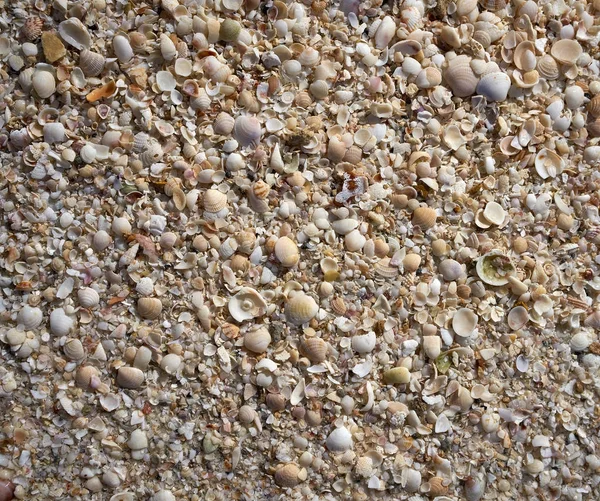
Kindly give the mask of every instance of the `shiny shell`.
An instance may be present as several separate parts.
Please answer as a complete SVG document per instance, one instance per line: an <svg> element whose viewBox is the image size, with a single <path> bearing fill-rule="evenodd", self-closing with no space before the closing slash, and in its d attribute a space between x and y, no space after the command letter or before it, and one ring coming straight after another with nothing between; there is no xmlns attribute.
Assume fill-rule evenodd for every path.
<svg viewBox="0 0 600 501"><path fill-rule="evenodd" d="M300 483L299 474L300 474L300 470L297 465L292 463L288 463L278 468L275 472L274 477L275 483L281 487L290 488L294 487Z"/></svg>
<svg viewBox="0 0 600 501"><path fill-rule="evenodd" d="M133 367L123 366L118 369L116 380L117 385L123 388L130 389L136 389L140 387L145 379L144 373L140 369Z"/></svg>
<svg viewBox="0 0 600 501"><path fill-rule="evenodd" d="M270 333L266 327L259 327L249 331L244 335L244 347L249 350L255 353L262 353L266 352L270 344L272 339Z"/></svg>
<svg viewBox="0 0 600 501"><path fill-rule="evenodd" d="M92 384L93 380L98 378L99 372L95 367L91 366L83 366L78 368L75 374L75 382L78 387L85 389L89 389Z"/></svg>
<svg viewBox="0 0 600 501"><path fill-rule="evenodd" d="M323 362L326 357L328 349L328 345L323 339L315 337L311 337L303 340L301 344L301 350L304 355L312 362L317 363Z"/></svg>
<svg viewBox="0 0 600 501"><path fill-rule="evenodd" d="M408 253L404 258L402 262L405 271L410 272L415 272L419 267L421 263L421 255L414 253Z"/></svg>
<svg viewBox="0 0 600 501"><path fill-rule="evenodd" d="M451 60L443 73L444 79L448 84L455 96L460 97L467 97L475 93L479 80L471 68L471 59L465 55L460 55Z"/></svg>
<svg viewBox="0 0 600 501"><path fill-rule="evenodd" d="M70 17L70 18L60 23L58 27L58 32L62 39L69 44L79 50L88 49L91 47L92 43L91 37L85 25L80 20L75 17Z"/></svg>
<svg viewBox="0 0 600 501"><path fill-rule="evenodd" d="M281 237L276 242L274 251L277 259L283 267L291 267L295 266L298 262L300 257L298 247L294 241L287 237Z"/></svg>
<svg viewBox="0 0 600 501"><path fill-rule="evenodd" d="M64 344L63 349L65 355L69 360L76 361L83 359L85 356L85 351L83 345L79 339L70 339Z"/></svg>
<svg viewBox="0 0 600 501"><path fill-rule="evenodd" d="M506 98L511 85L511 80L507 74L500 72L493 72L483 76L479 82L476 89L476 93L485 97L489 101L504 101Z"/></svg>
<svg viewBox="0 0 600 501"><path fill-rule="evenodd" d="M242 147L256 147L262 134L262 129L259 121L255 117L243 115L236 117L233 132L233 136Z"/></svg>
<svg viewBox="0 0 600 501"><path fill-rule="evenodd" d="M546 79L550 80L554 80L560 77L560 73L559 68L556 60L549 54L546 54L538 59L536 68L540 76Z"/></svg>
<svg viewBox="0 0 600 501"><path fill-rule="evenodd" d="M309 321L316 316L319 309L318 305L312 297L303 293L299 293L288 299L285 308L286 317L290 323L297 325L301 325Z"/></svg>
<svg viewBox="0 0 600 501"><path fill-rule="evenodd" d="M419 207L414 210L412 217L412 224L419 227L425 231L431 228L436 224L436 220L437 216L435 209L427 207Z"/></svg>
<svg viewBox="0 0 600 501"><path fill-rule="evenodd" d="M454 331L458 336L463 337L469 337L474 331L477 325L478 321L478 317L475 313L470 310L466 308L461 308L456 312L452 318L452 327Z"/></svg>
<svg viewBox="0 0 600 501"><path fill-rule="evenodd" d="M81 51L79 59L79 66L85 75L89 77L97 76L101 73L104 68L105 62L105 57L101 54L85 49Z"/></svg>
<svg viewBox="0 0 600 501"><path fill-rule="evenodd" d="M36 307L25 305L19 312L17 316L17 324L23 326L27 330L31 330L35 329L42 323L43 319L43 314L41 309Z"/></svg>
<svg viewBox="0 0 600 501"><path fill-rule="evenodd" d="M118 35L113 38L112 46L115 55L121 63L128 63L132 59L134 55L133 50L129 41L127 37L123 35Z"/></svg>
<svg viewBox="0 0 600 501"><path fill-rule="evenodd" d="M58 336L63 336L68 334L75 327L75 322L72 317L66 314L63 308L59 308L54 310L50 313L50 331L54 334Z"/></svg>
<svg viewBox="0 0 600 501"><path fill-rule="evenodd" d="M351 449L353 445L353 441L351 432L346 428L342 426L332 431L328 436L326 440L326 446L329 451L336 453L341 453Z"/></svg>
<svg viewBox="0 0 600 501"><path fill-rule="evenodd" d="M217 190L208 189L204 195L203 201L204 209L208 212L217 213L224 209L227 205L227 195Z"/></svg>
<svg viewBox="0 0 600 501"><path fill-rule="evenodd" d="M508 277L516 274L516 268L508 256L503 255L497 251L493 251L483 256L477 261L476 270L479 277L484 282L489 285L498 286L505 285L509 282Z"/></svg>
<svg viewBox="0 0 600 501"><path fill-rule="evenodd" d="M79 302L83 308L93 308L99 304L100 299L99 295L97 291L93 289L88 287L80 288L77 293Z"/></svg>
<svg viewBox="0 0 600 501"><path fill-rule="evenodd" d="M48 71L40 70L35 70L32 79L32 86L36 93L40 98L45 99L51 96L55 92L56 88L56 81L54 75Z"/></svg>
<svg viewBox="0 0 600 501"><path fill-rule="evenodd" d="M138 299L137 304L137 311L141 318L151 320L157 319L160 315L162 311L162 302L156 298L152 298L144 297Z"/></svg>
<svg viewBox="0 0 600 501"><path fill-rule="evenodd" d="M565 167L563 159L554 151L543 147L536 156L534 163L536 172L542 179L553 178L555 177L563 171Z"/></svg>
<svg viewBox="0 0 600 501"><path fill-rule="evenodd" d="M587 105L587 109L590 115L595 118L600 117L600 94L595 96L591 99Z"/></svg>

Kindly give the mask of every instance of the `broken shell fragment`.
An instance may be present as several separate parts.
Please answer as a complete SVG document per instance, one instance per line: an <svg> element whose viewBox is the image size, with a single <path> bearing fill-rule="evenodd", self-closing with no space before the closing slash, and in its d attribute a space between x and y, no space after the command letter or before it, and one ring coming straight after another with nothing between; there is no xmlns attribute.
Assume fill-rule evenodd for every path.
<svg viewBox="0 0 600 501"><path fill-rule="evenodd" d="M479 258L477 262L476 269L478 275L484 283L495 286L505 285L509 282L508 277L516 274L516 268L508 256L503 255L497 251L493 251Z"/></svg>
<svg viewBox="0 0 600 501"><path fill-rule="evenodd" d="M255 289L248 287L242 287L229 301L228 306L229 312L236 321L241 322L261 316L265 314L267 306L265 299Z"/></svg>

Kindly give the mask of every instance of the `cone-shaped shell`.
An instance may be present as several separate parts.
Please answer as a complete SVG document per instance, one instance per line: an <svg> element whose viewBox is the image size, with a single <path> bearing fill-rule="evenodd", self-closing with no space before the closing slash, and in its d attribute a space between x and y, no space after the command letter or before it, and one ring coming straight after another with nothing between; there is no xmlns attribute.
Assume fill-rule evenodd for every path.
<svg viewBox="0 0 600 501"><path fill-rule="evenodd" d="M288 300L285 309L287 320L294 325L301 325L309 321L316 316L319 308L315 300L310 296L303 293L298 293Z"/></svg>
<svg viewBox="0 0 600 501"><path fill-rule="evenodd" d="M138 313L143 319L147 319L152 320L157 319L160 315L162 311L162 302L156 298L152 298L144 297L138 299L137 306Z"/></svg>
<svg viewBox="0 0 600 501"><path fill-rule="evenodd" d="M287 267L293 267L298 263L299 259L299 251L297 246L294 241L287 237L280 237L277 242L274 249L275 255L282 266Z"/></svg>

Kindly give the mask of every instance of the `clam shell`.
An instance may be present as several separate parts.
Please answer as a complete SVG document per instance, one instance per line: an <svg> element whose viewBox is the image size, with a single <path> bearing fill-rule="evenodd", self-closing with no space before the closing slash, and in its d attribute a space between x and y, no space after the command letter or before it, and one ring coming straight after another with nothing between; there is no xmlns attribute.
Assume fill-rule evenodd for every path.
<svg viewBox="0 0 600 501"><path fill-rule="evenodd" d="M100 252L104 250L110 246L112 242L112 238L110 236L105 230L100 230L94 234L92 241L92 246L95 250Z"/></svg>
<svg viewBox="0 0 600 501"><path fill-rule="evenodd" d="M438 267L438 270L442 275L445 281L454 281L458 280L466 275L463 265L456 261L452 259L444 259Z"/></svg>
<svg viewBox="0 0 600 501"><path fill-rule="evenodd" d="M566 39L561 39L553 44L550 53L559 63L570 65L574 64L583 52L581 45L576 40Z"/></svg>
<svg viewBox="0 0 600 501"><path fill-rule="evenodd" d="M257 414L253 408L248 405L244 405L239 408L238 414L238 420L245 424L249 424L255 421Z"/></svg>
<svg viewBox="0 0 600 501"><path fill-rule="evenodd" d="M502 225L506 216L506 212L504 210L501 205L495 202L488 202L483 212L485 219L491 223L499 226Z"/></svg>
<svg viewBox="0 0 600 501"><path fill-rule="evenodd" d="M366 238L357 228L346 235L344 239L344 243L347 250L351 252L355 252L359 251L363 248L366 243Z"/></svg>
<svg viewBox="0 0 600 501"><path fill-rule="evenodd" d="M536 172L542 179L553 178L562 173L565 167L563 159L558 154L551 150L543 147L537 154L535 158L534 164Z"/></svg>
<svg viewBox="0 0 600 501"><path fill-rule="evenodd" d="M479 277L484 283L495 286L505 285L509 282L508 277L516 274L516 268L508 256L504 256L498 251L493 251L483 256L477 261L476 270Z"/></svg>
<svg viewBox="0 0 600 501"><path fill-rule="evenodd" d="M68 334L75 327L75 323L72 317L68 316L65 312L63 308L59 308L54 310L50 314L50 331L54 334L58 336L63 336Z"/></svg>
<svg viewBox="0 0 600 501"><path fill-rule="evenodd" d="M414 253L408 253L404 258L402 262L405 271L410 272L415 272L419 268L421 261L421 255Z"/></svg>
<svg viewBox="0 0 600 501"><path fill-rule="evenodd" d="M230 298L228 305L229 313L236 321L241 322L264 315L266 313L267 303L263 297L256 290L249 287L242 287L239 292Z"/></svg>
<svg viewBox="0 0 600 501"><path fill-rule="evenodd" d="M92 308L96 307L99 303L100 299L99 295L97 291L89 287L86 287L79 289L77 293L79 302L83 308Z"/></svg>
<svg viewBox="0 0 600 501"><path fill-rule="evenodd" d="M42 323L43 319L43 314L41 309L36 307L25 305L21 309L17 315L17 324L23 326L27 330L31 330L35 329Z"/></svg>
<svg viewBox="0 0 600 501"><path fill-rule="evenodd" d="M319 309L318 305L312 297L303 293L299 293L288 299L285 308L286 319L291 323L298 326L308 322L315 317Z"/></svg>
<svg viewBox="0 0 600 501"><path fill-rule="evenodd" d="M267 328L262 326L252 330L248 331L244 336L244 347L249 350L255 353L262 353L266 352L270 344L272 339L270 334Z"/></svg>
<svg viewBox="0 0 600 501"><path fill-rule="evenodd" d="M171 353L164 356L160 363L160 368L168 374L176 374L181 366L182 362L182 358L178 355L174 353Z"/></svg>
<svg viewBox="0 0 600 501"><path fill-rule="evenodd" d="M559 67L556 60L549 54L546 54L538 59L536 68L540 76L548 80L554 80L559 78L560 74Z"/></svg>
<svg viewBox="0 0 600 501"><path fill-rule="evenodd" d="M160 315L162 311L162 302L156 298L152 298L144 297L138 299L137 304L137 311L141 318L151 320L157 319Z"/></svg>
<svg viewBox="0 0 600 501"><path fill-rule="evenodd" d="M300 347L302 352L311 362L318 363L323 362L326 358L328 350L328 346L326 342L322 339L317 337L311 337L303 340Z"/></svg>
<svg viewBox="0 0 600 501"><path fill-rule="evenodd" d="M511 86L511 82L510 78L507 74L500 72L492 72L494 73L489 73L483 76L479 82L476 89L477 94L484 96L489 101L504 101L506 98Z"/></svg>
<svg viewBox="0 0 600 501"><path fill-rule="evenodd" d="M162 70L164 71L159 71L156 75L156 82L158 89L162 92L168 92L173 91L176 87L176 82L175 78L171 72Z"/></svg>
<svg viewBox="0 0 600 501"><path fill-rule="evenodd" d="M471 68L471 59L465 55L460 55L451 60L443 73L444 79L448 84L455 96L460 97L468 97L475 93L479 80Z"/></svg>
<svg viewBox="0 0 600 501"><path fill-rule="evenodd" d="M589 332L584 331L576 333L571 339L570 342L571 351L576 353L584 351L592 344L593 340L592 336Z"/></svg>
<svg viewBox="0 0 600 501"><path fill-rule="evenodd" d="M518 330L525 326L529 320L529 316L528 312L526 308L522 306L517 306L512 308L508 314L507 319L508 326L513 330Z"/></svg>
<svg viewBox="0 0 600 501"><path fill-rule="evenodd" d="M324 99L328 96L329 92L329 86L326 81L322 80L317 80L310 84L309 89L310 94L316 99L320 100Z"/></svg>
<svg viewBox="0 0 600 501"><path fill-rule="evenodd" d="M133 367L123 366L118 369L116 380L117 385L123 388L130 389L136 389L141 386L145 379L144 373L140 369Z"/></svg>
<svg viewBox="0 0 600 501"><path fill-rule="evenodd" d="M295 266L298 262L300 257L298 247L294 241L287 237L280 237L276 243L274 249L275 255L279 262L285 267L291 267Z"/></svg>
<svg viewBox="0 0 600 501"><path fill-rule="evenodd" d="M241 27L240 23L235 20L230 18L225 18L220 26L219 33L219 38L221 41L232 42L236 41L239 36L241 31Z"/></svg>
<svg viewBox="0 0 600 501"><path fill-rule="evenodd" d="M414 226L418 226L425 231L431 228L435 225L437 216L435 209L428 207L419 207L414 210L412 217L412 222Z"/></svg>
<svg viewBox="0 0 600 501"><path fill-rule="evenodd" d="M204 209L208 212L217 213L224 209L227 205L227 195L217 190L210 189L205 192L203 200Z"/></svg>
<svg viewBox="0 0 600 501"><path fill-rule="evenodd" d="M87 49L81 50L79 61L79 66L83 72L85 76L90 77L97 76L101 73L104 68L105 62L105 57L101 54L91 51Z"/></svg>
<svg viewBox="0 0 600 501"><path fill-rule="evenodd" d="M92 46L92 40L90 35L84 24L79 19L73 17L61 22L58 27L58 32L62 39L69 44L79 50L88 49Z"/></svg>
<svg viewBox="0 0 600 501"><path fill-rule="evenodd" d="M313 101L309 93L305 91L301 91L296 95L295 99L295 103L298 107L307 109L313 102Z"/></svg>
<svg viewBox="0 0 600 501"><path fill-rule="evenodd" d="M320 52L312 47L306 47L298 57L297 60L303 66L312 68L316 66L320 60Z"/></svg>
<svg viewBox="0 0 600 501"><path fill-rule="evenodd" d="M288 463L280 467L275 471L274 478L276 484L281 487L292 488L296 486L300 483L299 474L300 474L300 470L297 465L292 463Z"/></svg>
<svg viewBox="0 0 600 501"><path fill-rule="evenodd" d="M213 130L215 134L222 135L229 135L233 130L235 124L235 120L232 116L225 112L220 112L215 119L213 126Z"/></svg>
<svg viewBox="0 0 600 501"><path fill-rule="evenodd" d="M478 0L481 7L487 10L494 12L504 9L507 5L507 0Z"/></svg>
<svg viewBox="0 0 600 501"><path fill-rule="evenodd" d="M458 336L463 337L469 337L474 331L477 325L478 321L478 317L475 313L470 310L466 308L460 308L454 315L452 319L452 327L454 331Z"/></svg>
<svg viewBox="0 0 600 501"><path fill-rule="evenodd" d="M93 379L98 378L99 372L95 367L91 366L83 366L78 368L75 374L75 382L78 387L85 389L89 389Z"/></svg>
<svg viewBox="0 0 600 501"><path fill-rule="evenodd" d="M332 431L328 436L326 440L326 446L329 451L336 453L341 453L351 449L353 446L353 441L351 432L346 428L342 426Z"/></svg>
<svg viewBox="0 0 600 501"><path fill-rule="evenodd" d="M513 57L513 61L516 67L521 70L526 72L532 70L536 68L537 62L535 54L535 46L533 42L529 41L523 41L515 49Z"/></svg>
<svg viewBox="0 0 600 501"><path fill-rule="evenodd" d="M411 376L409 370L405 367L394 367L394 368L386 370L383 375L384 381L388 384L409 384Z"/></svg>
<svg viewBox="0 0 600 501"><path fill-rule="evenodd" d="M442 78L442 74L437 68L433 67L428 67L423 69L418 73L415 83L420 89L428 89L433 88L441 84Z"/></svg>
<svg viewBox="0 0 600 501"><path fill-rule="evenodd" d="M151 277L144 277L140 279L136 285L136 290L140 295L144 296L148 296L154 293L154 283Z"/></svg>
<svg viewBox="0 0 600 501"><path fill-rule="evenodd" d="M160 36L160 40L159 44L160 50L162 56L166 61L170 61L174 59L177 55L177 51L176 47L174 43L168 35L163 32Z"/></svg>
<svg viewBox="0 0 600 501"><path fill-rule="evenodd" d="M233 136L242 147L251 147L255 148L257 146L262 134L262 129L259 121L256 117L242 115L236 118L233 132Z"/></svg>
<svg viewBox="0 0 600 501"><path fill-rule="evenodd" d="M379 25L375 34L375 47L378 49L383 49L389 46L396 32L397 27L395 22L393 18L389 16L385 16Z"/></svg>
<svg viewBox="0 0 600 501"><path fill-rule="evenodd" d="M85 351L83 345L79 339L70 339L64 344L63 349L65 355L69 360L76 361L83 359L85 356Z"/></svg>
<svg viewBox="0 0 600 501"><path fill-rule="evenodd" d="M356 352L360 354L366 354L372 352L376 345L377 341L375 332L371 331L366 334L358 335L353 336L351 342L352 349Z"/></svg>
<svg viewBox="0 0 600 501"><path fill-rule="evenodd" d="M56 88L56 81L54 75L48 71L40 70L35 70L32 77L32 83L33 89L36 93L41 99L45 99L51 96L55 92Z"/></svg>
<svg viewBox="0 0 600 501"><path fill-rule="evenodd" d="M470 13L476 8L478 3L477 0L457 0L456 5L456 14L461 17L466 16Z"/></svg>
<svg viewBox="0 0 600 501"><path fill-rule="evenodd" d="M135 451L145 449L148 447L148 440L145 432L141 429L137 429L132 432L128 441L127 440L127 445L130 449Z"/></svg>
<svg viewBox="0 0 600 501"><path fill-rule="evenodd" d="M130 43L128 38L123 35L117 35L113 38L112 47L113 45L113 50L120 63L128 63L132 59L134 55L133 50Z"/></svg>

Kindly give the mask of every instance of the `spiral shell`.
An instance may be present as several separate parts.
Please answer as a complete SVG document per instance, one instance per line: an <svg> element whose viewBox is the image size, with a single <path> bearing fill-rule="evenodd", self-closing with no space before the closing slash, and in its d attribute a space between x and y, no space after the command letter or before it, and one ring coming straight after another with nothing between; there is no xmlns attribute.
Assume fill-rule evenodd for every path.
<svg viewBox="0 0 600 501"><path fill-rule="evenodd" d="M85 356L85 351L83 346L80 340L76 339L70 339L64 344L63 349L65 355L69 360L76 361L83 359Z"/></svg>
<svg viewBox="0 0 600 501"><path fill-rule="evenodd" d="M323 339L316 337L311 337L303 340L300 347L302 352L310 361L315 363L319 363L324 361L326 357L328 349L328 345Z"/></svg>
<svg viewBox="0 0 600 501"><path fill-rule="evenodd" d="M31 330L35 329L42 323L43 319L43 314L41 309L36 307L25 305L21 309L17 315L17 324L23 326L27 330Z"/></svg>
<svg viewBox="0 0 600 501"><path fill-rule="evenodd" d="M89 287L85 287L78 290L78 300L82 307L87 308L93 308L99 304L100 299L99 295L97 291Z"/></svg>
<svg viewBox="0 0 600 501"><path fill-rule="evenodd" d="M280 263L285 267L293 267L298 263L299 259L299 251L297 246L294 241L287 237L282 237L278 239L275 245L275 250L274 248L275 255Z"/></svg>
<svg viewBox="0 0 600 501"><path fill-rule="evenodd" d="M205 192L203 200L204 209L208 212L217 213L224 209L227 205L227 195L218 190L210 189Z"/></svg>
<svg viewBox="0 0 600 501"><path fill-rule="evenodd" d="M244 347L249 350L255 353L262 353L266 352L270 344L272 339L270 334L267 328L263 326L254 329L247 332L244 336Z"/></svg>
<svg viewBox="0 0 600 501"><path fill-rule="evenodd" d="M471 68L471 59L465 55L460 55L451 60L448 65L443 74L445 81L447 82L455 96L460 97L467 97L475 93L479 80Z"/></svg>
<svg viewBox="0 0 600 501"><path fill-rule="evenodd" d="M87 49L81 50L79 61L79 66L83 72L86 76L91 77L96 76L100 74L104 68L105 62L105 57L101 54L91 51Z"/></svg>
<svg viewBox="0 0 600 501"><path fill-rule="evenodd" d="M152 298L144 297L138 299L137 306L137 311L141 318L151 320L157 319L160 315L162 311L162 302L156 298Z"/></svg>
<svg viewBox="0 0 600 501"><path fill-rule="evenodd" d="M136 389L140 387L145 379L144 373L140 369L133 367L124 366L119 368L117 375L116 381L119 386L123 388L130 389Z"/></svg>
<svg viewBox="0 0 600 501"><path fill-rule="evenodd" d="M437 216L435 209L428 207L419 207L414 210L412 217L412 221L413 225L418 226L425 231L431 228L436 224L436 220Z"/></svg>
<svg viewBox="0 0 600 501"><path fill-rule="evenodd" d="M74 47L79 50L88 49L91 47L92 43L91 37L85 25L78 19L74 17L73 17L61 22L58 27L58 31L63 40Z"/></svg>
<svg viewBox="0 0 600 501"><path fill-rule="evenodd" d="M286 317L290 323L298 326L306 323L316 316L319 308L317 303L312 297L303 293L299 293L288 299L285 308Z"/></svg>
<svg viewBox="0 0 600 501"><path fill-rule="evenodd" d="M297 465L292 463L288 463L280 467L275 471L274 478L276 484L281 487L292 488L300 483L299 474L300 474L300 470Z"/></svg>
<svg viewBox="0 0 600 501"><path fill-rule="evenodd" d="M256 117L242 115L236 118L233 133L234 137L242 147L254 147L258 146L258 143L262 134L262 129L259 121Z"/></svg>
<svg viewBox="0 0 600 501"><path fill-rule="evenodd" d="M229 135L232 131L236 122L232 116L225 112L221 112L216 116L213 126L213 130L215 134L222 135Z"/></svg>

